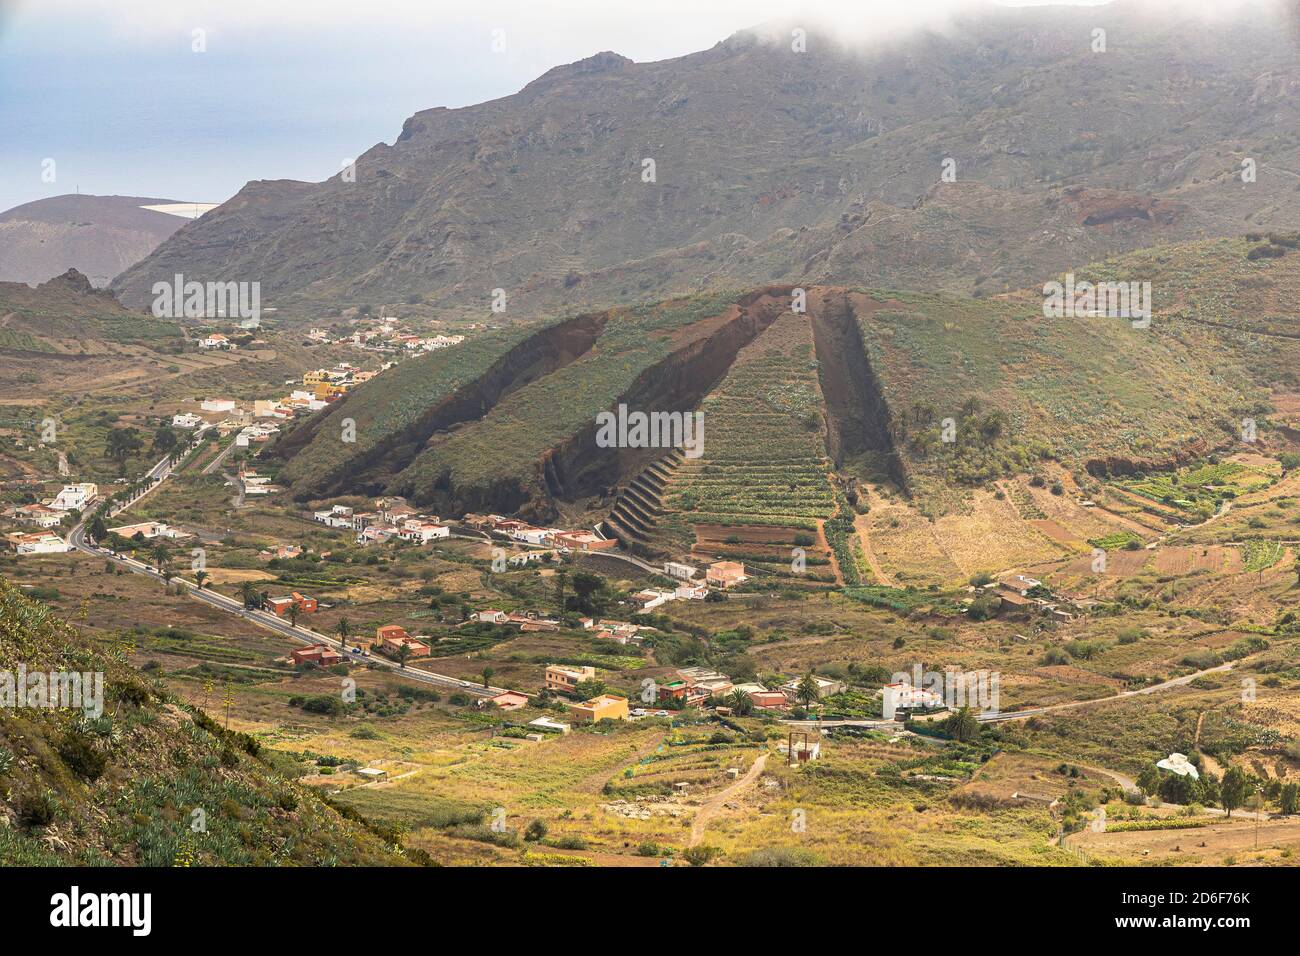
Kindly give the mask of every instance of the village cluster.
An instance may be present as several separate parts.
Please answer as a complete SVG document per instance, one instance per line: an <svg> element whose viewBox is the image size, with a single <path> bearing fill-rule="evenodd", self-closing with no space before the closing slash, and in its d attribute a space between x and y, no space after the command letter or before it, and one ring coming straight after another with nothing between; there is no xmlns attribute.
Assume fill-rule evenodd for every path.
<svg viewBox="0 0 1300 956"><path fill-rule="evenodd" d="M464 341L464 335L421 335L411 331L396 318L383 317L376 319L359 319L352 322L355 327L352 332L339 335L318 327L311 328L307 334L307 340L317 344L341 344L372 352L433 351L454 346Z"/></svg>
<svg viewBox="0 0 1300 956"><path fill-rule="evenodd" d="M8 544L20 555L63 553L70 549L63 537L53 532L66 518L80 513L98 500L100 492L96 483L75 483L65 485L56 496L45 501L8 507L3 513L4 518L40 529L34 532L12 532L7 535Z"/></svg>

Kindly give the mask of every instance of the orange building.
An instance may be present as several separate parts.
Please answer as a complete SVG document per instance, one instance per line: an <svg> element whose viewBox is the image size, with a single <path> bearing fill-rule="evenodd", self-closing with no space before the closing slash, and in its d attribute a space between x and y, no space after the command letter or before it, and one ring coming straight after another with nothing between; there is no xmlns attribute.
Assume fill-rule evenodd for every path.
<svg viewBox="0 0 1300 956"><path fill-rule="evenodd" d="M594 723L604 719L619 720L627 720L629 715L628 702L627 698L609 694L604 694L579 703L568 704L568 709L571 716L576 722Z"/></svg>

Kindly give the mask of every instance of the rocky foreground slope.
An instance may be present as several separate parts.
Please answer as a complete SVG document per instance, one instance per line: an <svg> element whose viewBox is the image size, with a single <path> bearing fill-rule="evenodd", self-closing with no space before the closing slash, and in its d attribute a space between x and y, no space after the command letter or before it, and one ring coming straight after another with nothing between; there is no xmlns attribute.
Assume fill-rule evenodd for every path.
<svg viewBox="0 0 1300 956"><path fill-rule="evenodd" d="M25 596L0 577L0 681L0 692L13 696L21 680L25 700L7 699L0 711L0 865L257 865L400 864L403 860L396 835L373 830L324 803L319 796L277 772L255 738L226 730L199 710L180 703L130 666L123 650L98 648L48 607ZM49 708L50 673L83 677L100 676L100 706ZM92 696L84 693L79 702L88 705Z"/></svg>

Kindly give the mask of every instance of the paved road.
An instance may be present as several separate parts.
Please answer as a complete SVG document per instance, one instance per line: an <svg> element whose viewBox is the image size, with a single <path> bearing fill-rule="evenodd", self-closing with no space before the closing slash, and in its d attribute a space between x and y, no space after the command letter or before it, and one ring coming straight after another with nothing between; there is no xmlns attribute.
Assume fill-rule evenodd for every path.
<svg viewBox="0 0 1300 956"><path fill-rule="evenodd" d="M273 631L304 645L323 644L342 651L341 641L301 625L295 626L267 611L245 608L242 602L199 586L195 583L179 576L173 576L169 582L186 587L189 597ZM403 668L396 662L372 656L361 659L366 663L393 671L420 682L460 690L483 697L504 692L506 688L488 686L410 666ZM159 571L143 562L127 556L113 553L90 542L86 536L85 526L87 522L83 520L69 534L67 543L82 553L104 558L135 573L143 574L164 585L167 581ZM153 487L160 485L171 473L170 461L165 457L151 468L146 477L157 482ZM111 513L115 513L130 505L123 504ZM347 658L357 660L356 656L348 653Z"/></svg>
<svg viewBox="0 0 1300 956"><path fill-rule="evenodd" d="M1230 662L1156 684L1136 689L1124 691L1105 697L1074 701L1011 712L986 714L980 713L975 716L982 723L992 723L1024 719L1040 715L1112 702L1138 696L1153 694L1187 684L1205 675L1230 670L1236 662ZM784 720L783 723L808 728L831 728L845 726L859 727L869 729L902 731L902 725L895 722L878 719L815 720Z"/></svg>
<svg viewBox="0 0 1300 956"><path fill-rule="evenodd" d="M213 473L229 456L237 446L236 440L233 437L229 444L202 469L201 474L206 475Z"/></svg>

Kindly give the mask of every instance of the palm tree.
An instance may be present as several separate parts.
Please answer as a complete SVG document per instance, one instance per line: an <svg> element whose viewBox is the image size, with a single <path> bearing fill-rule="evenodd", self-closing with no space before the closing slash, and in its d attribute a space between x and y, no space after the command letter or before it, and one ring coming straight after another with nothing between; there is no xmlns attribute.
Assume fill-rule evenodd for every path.
<svg viewBox="0 0 1300 956"><path fill-rule="evenodd" d="M241 585L240 592L245 608L250 609L259 605L259 594L253 581L244 581Z"/></svg>
<svg viewBox="0 0 1300 956"><path fill-rule="evenodd" d="M412 652L409 644L403 642L398 649L397 656L401 670L405 668L406 664L410 657Z"/></svg>
<svg viewBox="0 0 1300 956"><path fill-rule="evenodd" d="M210 576L205 570L197 570L195 573L195 578L197 586L200 590L203 589L205 580Z"/></svg>
<svg viewBox="0 0 1300 956"><path fill-rule="evenodd" d="M297 603L292 603L289 607L287 612L292 627L296 627L298 618L300 613L300 609Z"/></svg>
<svg viewBox="0 0 1300 956"><path fill-rule="evenodd" d="M734 689L724 697L725 703L735 715L746 716L753 711L753 702L749 694L742 690Z"/></svg>
<svg viewBox="0 0 1300 956"><path fill-rule="evenodd" d="M156 540L149 554L156 565L161 568L169 560L169 552L164 542L160 540Z"/></svg>
<svg viewBox="0 0 1300 956"><path fill-rule="evenodd" d="M969 707L962 707L944 721L943 728L951 738L961 742L971 742L977 740L980 735L980 725L975 715Z"/></svg>
<svg viewBox="0 0 1300 956"><path fill-rule="evenodd" d="M796 690L796 699L807 708L820 699L820 688L811 671L800 680Z"/></svg>
<svg viewBox="0 0 1300 956"><path fill-rule="evenodd" d="M340 638L343 650L346 651L348 647L348 638L350 634L350 623L347 617L343 616L339 620L337 624L337 632Z"/></svg>
<svg viewBox="0 0 1300 956"><path fill-rule="evenodd" d="M490 687L490 680L494 673L494 669L490 667L484 667L482 671L482 683L485 688Z"/></svg>

